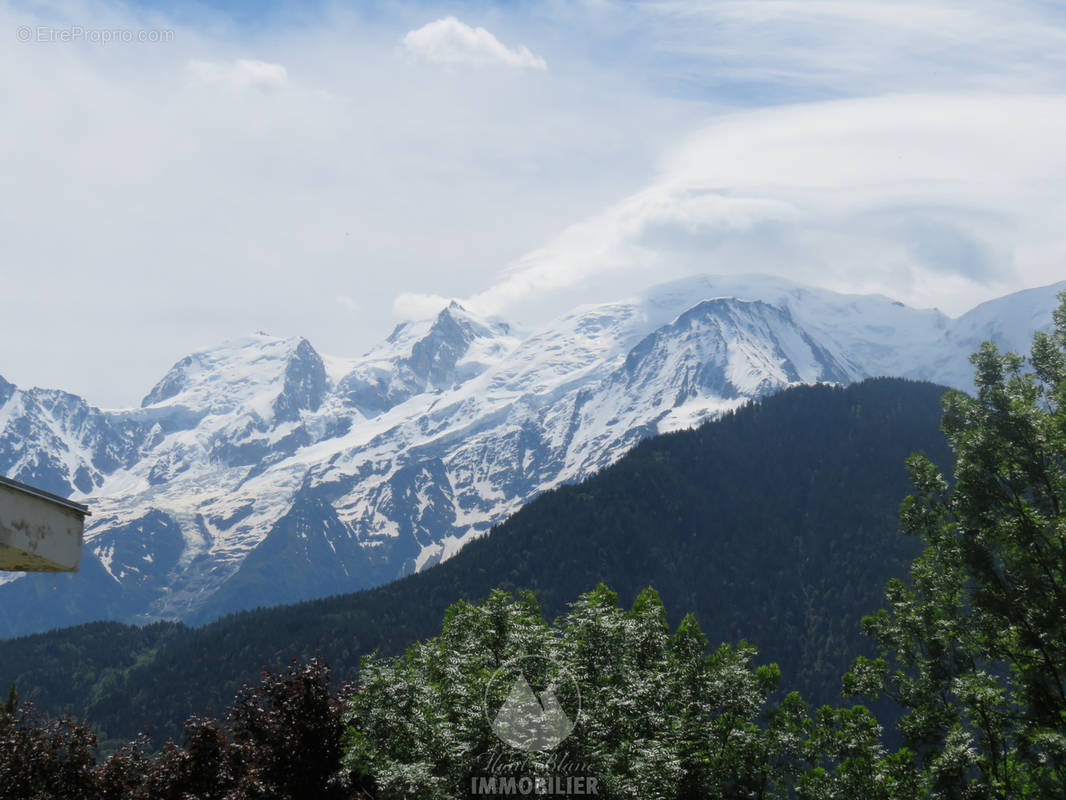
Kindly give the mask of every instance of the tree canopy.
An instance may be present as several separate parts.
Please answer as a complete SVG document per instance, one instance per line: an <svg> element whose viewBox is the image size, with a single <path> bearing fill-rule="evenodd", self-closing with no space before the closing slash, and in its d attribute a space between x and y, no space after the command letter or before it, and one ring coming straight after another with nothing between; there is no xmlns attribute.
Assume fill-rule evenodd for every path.
<svg viewBox="0 0 1066 800"><path fill-rule="evenodd" d="M949 392L945 397L943 426L956 459L953 488L929 461L917 455L909 461L915 491L901 509L901 529L923 541L924 551L913 563L909 581L893 580L886 589L887 608L863 620L863 629L877 640L883 651L880 659L859 658L845 680L851 692L887 693L906 711L899 728L917 763L924 793L935 798L1060 798L1066 795L1066 293L1061 294L1052 333L1037 333L1028 362L987 342L973 357L976 393Z"/></svg>

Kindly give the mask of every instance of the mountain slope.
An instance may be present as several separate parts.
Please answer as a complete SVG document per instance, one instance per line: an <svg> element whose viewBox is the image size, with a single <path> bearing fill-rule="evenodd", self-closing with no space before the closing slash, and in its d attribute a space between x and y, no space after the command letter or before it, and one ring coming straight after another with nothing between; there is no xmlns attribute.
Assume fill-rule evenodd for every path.
<svg viewBox="0 0 1066 800"><path fill-rule="evenodd" d="M614 465L583 482L547 492L445 564L376 589L291 606L239 613L198 629L151 629L166 639L133 667L125 648L148 648L129 628L74 628L0 643L0 684L17 679L21 693L53 709L72 704L115 736L130 736L147 723L159 734L177 734L179 721L209 705L218 710L243 680L254 678L261 665L322 654L342 677L355 674L360 655L377 649L394 654L411 641L435 635L445 608L460 598L483 599L493 587L534 589L548 617L565 612L566 604L602 580L617 590L626 605L648 584L658 588L675 625L681 614L694 610L712 643L746 638L762 647L762 657L781 663L785 687L799 689L813 702L833 701L849 658L866 647L857 630L860 617L880 607L886 580L903 576L918 544L896 532L899 506L909 487L903 459L921 449L946 469L951 459L939 427L941 386L881 378L844 388L820 386L794 388L693 430L659 436L643 442ZM87 674L109 675L103 688ZM57 662L54 653L69 651L71 657ZM112 662L103 654L114 641Z"/></svg>
<svg viewBox="0 0 1066 800"><path fill-rule="evenodd" d="M1049 321L1058 285L986 303L958 320L879 297L842 295L774 278L700 278L660 286L628 301L580 308L523 338L499 320L480 318L454 303L430 320L402 324L378 347L360 359L323 358L304 340L256 335L193 354L176 364L135 410L99 411L72 395L0 384L0 472L90 502L93 511L82 573L53 586L50 576L0 577L0 607L33 609L25 615L0 615L0 636L95 619L205 621L237 609L374 586L446 560L538 494L602 470L646 436L696 425L747 401L798 383L853 381L876 375L903 375L967 386L974 337L990 335L1013 346ZM287 570L270 562L286 558Z"/></svg>

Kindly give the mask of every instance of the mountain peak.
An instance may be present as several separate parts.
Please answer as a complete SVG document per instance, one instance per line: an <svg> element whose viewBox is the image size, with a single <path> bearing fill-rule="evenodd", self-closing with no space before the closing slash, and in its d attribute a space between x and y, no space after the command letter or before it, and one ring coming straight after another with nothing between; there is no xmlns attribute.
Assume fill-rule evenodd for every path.
<svg viewBox="0 0 1066 800"><path fill-rule="evenodd" d="M357 407L366 415L375 416L418 394L448 390L482 373L518 345L518 340L512 336L510 326L497 318L477 315L453 299L432 318L399 323L384 343L373 350L338 382L337 391L347 404Z"/></svg>
<svg viewBox="0 0 1066 800"><path fill-rule="evenodd" d="M223 342L215 346L195 351L177 362L141 402L142 408L166 404L216 410L230 409L248 401L275 386L274 395L280 391L287 365L291 358L299 353L301 346L311 346L301 337L279 338L260 333Z"/></svg>
<svg viewBox="0 0 1066 800"><path fill-rule="evenodd" d="M326 369L323 360L306 339L300 338L294 351L288 360L285 372L283 389L274 402L273 407L277 421L295 421L302 410L317 411L321 405L327 389Z"/></svg>

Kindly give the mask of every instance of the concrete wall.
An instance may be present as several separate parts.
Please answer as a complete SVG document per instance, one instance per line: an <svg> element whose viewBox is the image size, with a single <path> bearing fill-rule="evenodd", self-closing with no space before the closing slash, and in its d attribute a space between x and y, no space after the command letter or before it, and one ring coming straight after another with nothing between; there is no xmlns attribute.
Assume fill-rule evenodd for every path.
<svg viewBox="0 0 1066 800"><path fill-rule="evenodd" d="M84 525L84 514L49 500L0 484L0 570L29 571L75 571L79 568Z"/></svg>

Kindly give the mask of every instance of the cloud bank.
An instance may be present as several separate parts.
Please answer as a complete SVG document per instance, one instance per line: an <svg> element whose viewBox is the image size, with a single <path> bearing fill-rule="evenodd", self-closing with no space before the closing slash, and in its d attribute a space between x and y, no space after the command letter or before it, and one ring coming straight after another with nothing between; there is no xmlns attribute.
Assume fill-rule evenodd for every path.
<svg viewBox="0 0 1066 800"><path fill-rule="evenodd" d="M660 174L649 186L562 232L555 240L515 261L494 286L465 300L486 313L503 313L553 291L605 281L615 288L629 276L637 287L659 276L699 272L731 274L766 272L847 291L879 292L921 305L934 303L957 314L976 303L1013 289L1059 281L1066 265L1066 230L1059 224L1066 214L1066 152L1057 143L1066 140L1066 96L946 95L901 95L789 106L725 116L663 157Z"/></svg>

